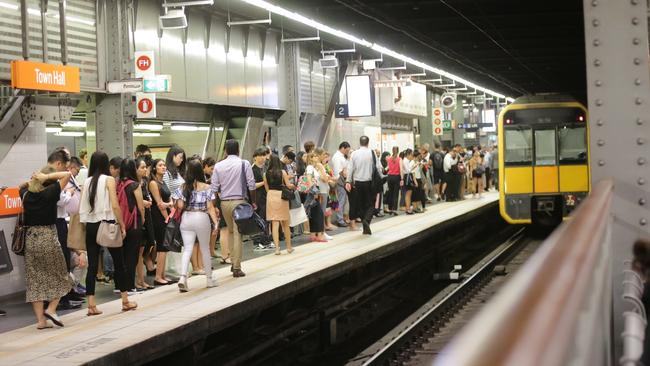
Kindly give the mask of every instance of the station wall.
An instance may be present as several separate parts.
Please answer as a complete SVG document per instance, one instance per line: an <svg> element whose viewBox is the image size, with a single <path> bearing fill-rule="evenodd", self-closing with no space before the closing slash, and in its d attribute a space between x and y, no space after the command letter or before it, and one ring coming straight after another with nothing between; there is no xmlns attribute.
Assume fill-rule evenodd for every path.
<svg viewBox="0 0 650 366"><path fill-rule="evenodd" d="M2 175L0 179L0 186L14 187L29 179L33 172L43 167L47 161L45 122L31 121L7 155L0 161L0 171ZM23 291L25 287L23 257L16 256L9 250L13 268L11 273L0 275L0 297ZM16 217L1 217L0 222L0 232L4 235L5 243L11 243L11 238L16 222Z"/></svg>
<svg viewBox="0 0 650 366"><path fill-rule="evenodd" d="M136 25L134 31L135 51L154 51L155 74L168 74L172 76L172 92L168 94L157 94L159 99L272 109L283 109L285 105L285 97L280 91L285 88L285 71L279 32L261 27L227 26L226 19L204 14L190 8L186 10L188 25L187 29L171 30L159 30L158 25L158 17L161 11L160 1L147 0L137 2Z"/></svg>

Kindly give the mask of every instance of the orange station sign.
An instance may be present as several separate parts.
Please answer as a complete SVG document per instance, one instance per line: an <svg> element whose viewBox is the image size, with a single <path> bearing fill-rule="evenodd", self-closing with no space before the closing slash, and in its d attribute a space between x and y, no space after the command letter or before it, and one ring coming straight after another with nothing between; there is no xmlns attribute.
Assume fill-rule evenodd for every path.
<svg viewBox="0 0 650 366"><path fill-rule="evenodd" d="M11 87L18 89L41 90L47 91L76 93L80 92L80 76L78 67L51 64L20 60L14 60L11 64Z"/></svg>
<svg viewBox="0 0 650 366"><path fill-rule="evenodd" d="M0 217L18 215L22 210L22 202L19 191L18 187L13 187L11 188L6 188L0 192Z"/></svg>

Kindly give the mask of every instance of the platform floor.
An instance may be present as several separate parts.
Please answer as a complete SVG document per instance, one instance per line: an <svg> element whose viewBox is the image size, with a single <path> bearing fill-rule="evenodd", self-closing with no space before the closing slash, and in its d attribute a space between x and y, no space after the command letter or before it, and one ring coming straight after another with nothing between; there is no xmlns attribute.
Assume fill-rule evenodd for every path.
<svg viewBox="0 0 650 366"><path fill-rule="evenodd" d="M218 288L205 289L205 276L193 276L189 281L190 292L180 294L176 286L165 286L143 293L135 298L140 307L135 311L122 313L120 300L104 303L100 307L104 314L96 317L87 317L85 308L62 316L65 327L38 331L33 325L0 334L0 365L74 365L93 361L120 350L179 327L210 314L216 313L231 306L350 259L405 238L425 229L489 204L498 200L498 193L487 193L480 199L467 199L459 202L441 203L431 207L425 214L403 215L372 224L373 236L364 236L360 231L340 233L329 243L313 243L298 247L294 253L279 256L267 255L247 261L241 266L248 276L235 279L230 275L229 268L222 268L214 271L213 276L218 282Z"/></svg>

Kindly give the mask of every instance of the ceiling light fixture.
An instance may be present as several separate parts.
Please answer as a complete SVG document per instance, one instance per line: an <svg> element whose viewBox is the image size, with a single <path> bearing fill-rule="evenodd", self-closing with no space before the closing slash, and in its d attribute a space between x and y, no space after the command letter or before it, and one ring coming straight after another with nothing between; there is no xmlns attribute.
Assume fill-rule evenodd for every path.
<svg viewBox="0 0 650 366"><path fill-rule="evenodd" d="M134 129L141 130L148 130L159 131L163 129L163 124L145 123L134 124Z"/></svg>
<svg viewBox="0 0 650 366"><path fill-rule="evenodd" d="M195 1L190 1L176 2L164 3L162 6L166 8L175 7L189 6L208 5L214 5L214 0L197 0Z"/></svg>
<svg viewBox="0 0 650 366"><path fill-rule="evenodd" d="M77 128L86 128L87 126L87 125L86 121L67 121L62 124L62 127Z"/></svg>
<svg viewBox="0 0 650 366"><path fill-rule="evenodd" d="M199 129L199 127L197 126L181 124L172 124L171 129L171 130L176 131L182 131L191 132L198 131Z"/></svg>
<svg viewBox="0 0 650 366"><path fill-rule="evenodd" d="M72 131L61 131L54 134L58 136L73 137L81 137L85 135L85 133L84 132Z"/></svg>
<svg viewBox="0 0 650 366"><path fill-rule="evenodd" d="M62 128L60 127L46 127L46 133L58 133L62 131Z"/></svg>
<svg viewBox="0 0 650 366"><path fill-rule="evenodd" d="M135 137L159 137L160 135L160 133L156 132L134 132L133 135Z"/></svg>
<svg viewBox="0 0 650 366"><path fill-rule="evenodd" d="M439 75L455 81L499 98L503 98L507 101L514 101L514 99L489 89L482 87L463 78L434 67L412 58L389 49L376 43L372 43L363 39L333 28L297 13L269 3L263 0L240 0L246 3L266 10L270 12L287 18L340 38L348 40L362 46L370 48L383 55L384 54L422 69Z"/></svg>

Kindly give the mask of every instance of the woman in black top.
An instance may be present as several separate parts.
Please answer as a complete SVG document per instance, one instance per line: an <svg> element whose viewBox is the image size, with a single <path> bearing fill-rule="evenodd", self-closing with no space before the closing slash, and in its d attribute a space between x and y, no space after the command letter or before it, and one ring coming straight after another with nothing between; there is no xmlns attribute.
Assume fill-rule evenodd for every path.
<svg viewBox="0 0 650 366"><path fill-rule="evenodd" d="M152 169L149 186L153 201L152 208L152 219L155 233L157 254L156 267L156 273L154 281L154 285L168 285L171 281L165 277L166 255L168 251L163 245L166 222L171 208L173 204L171 200L171 192L168 187L163 181L163 177L167 171L165 161L161 159L155 159L152 164Z"/></svg>
<svg viewBox="0 0 650 366"><path fill-rule="evenodd" d="M61 297L67 294L74 285L69 275L64 257L59 243L55 224L57 217L57 204L62 190L69 182L71 176L69 172L55 172L54 168L47 166L33 176L27 188L20 191L23 198L24 223L27 227L25 246L26 301L32 303L34 312L38 321L37 329L53 328L46 320L48 319L58 326L64 326L56 314L56 309ZM44 300L49 302L48 308L44 310Z"/></svg>
<svg viewBox="0 0 650 366"><path fill-rule="evenodd" d="M281 255L279 240L279 227L282 226L288 253L294 252L291 242L291 234L289 226L290 213L289 212L289 201L281 199L283 186L289 189L294 189L294 185L290 181L288 173L283 168L281 161L276 155L272 155L269 163L269 167L264 177L264 184L267 194L266 217L272 224L272 234L275 247L275 255Z"/></svg>
<svg viewBox="0 0 650 366"><path fill-rule="evenodd" d="M142 228L142 239L138 257L139 259L136 266L136 290L139 291L150 289L154 287L145 282L145 267L149 272L154 270L152 255L155 251L155 230L153 226L151 210L152 200L149 190L149 180L151 160L149 156L142 156L136 159L137 173L137 177L142 191L144 210L144 224Z"/></svg>
<svg viewBox="0 0 650 366"><path fill-rule="evenodd" d="M129 209L122 209L123 222L125 223L126 235L123 240L123 249L126 274L126 281L129 289L136 290L135 281L136 267L137 263L141 257L140 252L140 245L142 241L144 218L144 201L141 187L137 172L135 160L129 158L122 161L120 172L120 180L117 186L118 199L125 195L127 203Z"/></svg>

